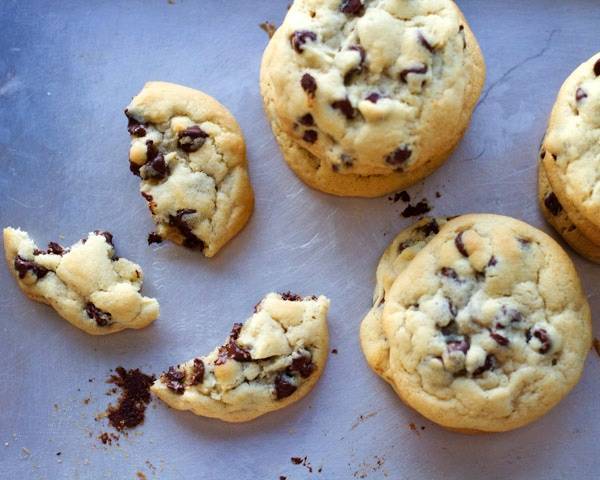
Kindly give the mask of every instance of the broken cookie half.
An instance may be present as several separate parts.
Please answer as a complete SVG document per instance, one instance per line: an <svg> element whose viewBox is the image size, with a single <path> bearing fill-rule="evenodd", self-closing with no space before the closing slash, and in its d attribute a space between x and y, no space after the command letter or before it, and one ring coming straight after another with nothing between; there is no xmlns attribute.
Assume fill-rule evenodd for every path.
<svg viewBox="0 0 600 480"><path fill-rule="evenodd" d="M168 369L152 386L152 391L170 406L180 410L189 410L198 415L216 418L229 422L242 422L251 420L268 412L280 409L304 397L316 383L323 371L328 354L328 337L327 316L330 300L323 296L302 297L291 293L278 294L270 292L255 308L255 313L243 324L235 324L226 342L208 354Z"/></svg>
<svg viewBox="0 0 600 480"><path fill-rule="evenodd" d="M65 319L78 328L90 334L99 335L114 333L128 328L135 329L144 328L159 316L159 303L154 299L140 295L143 279L143 274L140 266L115 254L112 233L95 231L69 248L50 242L46 251L39 249L27 233L18 229L7 227L4 231L5 256L9 267L22 291L33 300L50 305Z"/></svg>
<svg viewBox="0 0 600 480"><path fill-rule="evenodd" d="M148 237L148 243L160 243L164 238L193 249L200 249L206 257L212 257L245 226L253 210L254 198L247 170L245 145L242 133L235 119L227 109L213 98L197 90L165 82L148 82L125 110L131 142L129 157L130 171L141 178L141 193L147 203L157 228Z"/></svg>

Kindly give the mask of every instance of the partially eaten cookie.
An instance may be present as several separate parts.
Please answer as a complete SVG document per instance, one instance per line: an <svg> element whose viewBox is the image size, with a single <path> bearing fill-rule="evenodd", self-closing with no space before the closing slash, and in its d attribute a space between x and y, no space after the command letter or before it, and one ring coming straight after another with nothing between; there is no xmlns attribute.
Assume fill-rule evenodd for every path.
<svg viewBox="0 0 600 480"><path fill-rule="evenodd" d="M255 308L255 313L243 324L234 324L229 336L223 345L216 348L208 355L195 358L175 367L171 367L152 385L152 391L170 406L180 410L189 410L198 415L216 418L229 422L242 422L251 420L268 412L280 409L304 397L312 388L320 377L325 366L328 350L328 337L327 316L330 300L323 296L302 297L291 293L278 294L270 292Z"/></svg>
<svg viewBox="0 0 600 480"><path fill-rule="evenodd" d="M153 322L159 315L159 305L156 299L143 296L139 293L143 283L143 272L139 265L116 255L112 233L97 230L68 248L51 241L46 250L40 250L27 233L7 226L4 230L4 241L5 255L9 268L22 291L31 299L52 306L58 314L76 327L92 335L102 335L117 332L128 328L135 329L143 328Z"/></svg>

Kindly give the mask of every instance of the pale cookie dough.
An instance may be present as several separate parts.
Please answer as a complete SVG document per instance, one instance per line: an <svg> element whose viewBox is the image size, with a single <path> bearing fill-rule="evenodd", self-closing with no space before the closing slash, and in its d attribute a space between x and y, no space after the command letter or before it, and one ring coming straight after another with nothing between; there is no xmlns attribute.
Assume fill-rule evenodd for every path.
<svg viewBox="0 0 600 480"><path fill-rule="evenodd" d="M328 338L327 315L330 301L325 297L302 297L288 292L284 294L269 293L255 308L255 313L243 324L235 324L225 344L215 349L209 354L170 368L152 385L152 392L172 407L181 410L189 410L198 415L216 418L229 422L242 422L251 420L268 412L280 409L301 399L312 389L324 370L328 352Z"/></svg>
<svg viewBox="0 0 600 480"><path fill-rule="evenodd" d="M276 32L264 53L261 70L261 90L267 115L287 163L300 178L314 188L336 195L374 197L414 184L440 166L463 136L484 83L485 66L478 44L460 10L451 0L432 0L425 2L401 0L372 0L364 3L358 0L296 0L290 9L283 24Z"/></svg>
<svg viewBox="0 0 600 480"><path fill-rule="evenodd" d="M149 243L157 243L166 238L188 247L201 249L206 257L212 257L245 226L253 210L254 198L247 170L245 146L241 130L230 112L216 100L197 90L165 82L148 82L125 110L129 121L128 130L131 136L131 146L129 156L131 172L141 177L141 194L146 200L157 228L148 238Z"/></svg>
<svg viewBox="0 0 600 480"><path fill-rule="evenodd" d="M376 272L376 284L373 296L373 306L364 318L361 324L360 333L361 348L370 367L379 375L387 381L389 377L387 371L389 367L389 344L383 330L382 319L386 296L399 273L405 269L415 256L439 231L440 227L447 222L447 218L425 218L400 232L387 248L379 261Z"/></svg>
<svg viewBox="0 0 600 480"><path fill-rule="evenodd" d="M140 329L152 323L159 316L159 303L154 299L140 295L143 279L143 274L140 266L128 260L116 256L112 236L109 232L93 232L69 248L65 248L54 242L49 243L47 251L40 250L25 231L8 227L4 229L4 246L7 263L21 290L31 299L51 306L65 319L78 328L92 335L103 335L127 329Z"/></svg>
<svg viewBox="0 0 600 480"><path fill-rule="evenodd" d="M543 163L552 189L571 220L584 235L596 245L600 245L600 52L577 68L563 84L552 112L547 132L542 147Z"/></svg>
<svg viewBox="0 0 600 480"><path fill-rule="evenodd" d="M568 256L556 242L544 233L520 221L502 215L465 215L448 222L397 277L387 297L383 314L384 332L389 341L389 375L395 389L405 402L429 419L445 427L470 432L488 432L505 431L523 426L547 413L573 388L580 378L592 340L590 310L576 271Z"/></svg>
<svg viewBox="0 0 600 480"><path fill-rule="evenodd" d="M540 164L538 173L539 193L539 202L540 208L546 220L562 237L574 250L584 257L596 263L600 263L600 245L596 245L583 234L571 220L560 202L550 186L543 164Z"/></svg>

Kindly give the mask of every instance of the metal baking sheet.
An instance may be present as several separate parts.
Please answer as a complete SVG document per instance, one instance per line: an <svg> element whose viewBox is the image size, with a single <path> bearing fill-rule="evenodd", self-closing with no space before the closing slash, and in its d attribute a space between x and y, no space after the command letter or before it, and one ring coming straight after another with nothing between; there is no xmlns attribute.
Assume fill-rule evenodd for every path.
<svg viewBox="0 0 600 480"><path fill-rule="evenodd" d="M259 62L268 37L257 25L267 19L279 25L289 0L87 0L1 0L0 13L0 216L2 225L21 226L42 244L54 239L69 244L94 228L113 231L119 253L140 263L146 274L145 293L158 297L163 315L150 329L95 338L76 330L46 307L26 300L5 268L0 268L0 356L0 477L8 479L98 479L102 478L221 479L354 479L528 479L597 478L600 465L598 434L600 430L600 358L592 352L581 382L567 399L542 420L512 433L471 437L444 431L401 404L390 388L368 369L358 345L359 322L370 306L376 260L397 231L410 222L401 218L402 202L337 198L309 190L285 167L263 114L258 86ZM459 2L479 39L488 63L488 81L468 134L449 162L423 183L409 190L414 200L429 199L436 215L483 211L512 215L548 231L536 207L536 154L557 90L570 71L600 49L600 7L597 0L558 1L554 0L463 0ZM111 446L102 445L96 436L109 428L93 418L115 399L105 395L108 370L119 365L151 372L210 350L224 340L233 322L244 320L265 292L289 290L306 294L323 293L332 299L330 322L332 347L337 349L313 393L295 405L246 424L231 425L170 410L156 400L150 406L145 423ZM247 141L251 177L256 193L256 212L246 229L213 260L169 243L149 248L145 237L153 225L127 164L128 138L123 108L147 80L167 80L202 89L226 104L239 120ZM596 315L600 314L600 268L573 255ZM306 457L306 465L293 465L290 457Z"/></svg>

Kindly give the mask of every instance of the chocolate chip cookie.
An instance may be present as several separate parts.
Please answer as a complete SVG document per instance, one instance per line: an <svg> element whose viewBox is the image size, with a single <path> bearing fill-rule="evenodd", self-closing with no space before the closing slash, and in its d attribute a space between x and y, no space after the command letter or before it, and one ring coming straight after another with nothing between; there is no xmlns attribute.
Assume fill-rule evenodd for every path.
<svg viewBox="0 0 600 480"><path fill-rule="evenodd" d="M600 158L600 52L577 68L563 84L552 112L547 132L542 147L542 161L552 190L571 221L594 245L600 245Z"/></svg>
<svg viewBox="0 0 600 480"><path fill-rule="evenodd" d="M141 178L141 193L147 203L157 228L148 238L150 244L167 239L190 248L200 249L206 257L212 257L245 226L253 210L254 198L247 170L244 140L239 126L228 110L213 98L197 90L165 82L148 82L125 110L131 141L129 157L131 172Z"/></svg>
<svg viewBox="0 0 600 480"><path fill-rule="evenodd" d="M234 324L229 336L225 343L208 354L168 369L152 386L152 391L170 406L180 410L189 410L198 415L216 418L229 422L242 422L251 420L268 412L280 409L304 397L316 383L324 369L328 351L327 315L330 301L325 297L302 297L288 292L283 294L269 293L255 308L255 313L243 324Z"/></svg>
<svg viewBox="0 0 600 480"><path fill-rule="evenodd" d="M431 420L448 428L472 432L492 432L509 430L523 426L550 411L578 383L591 342L590 310L573 263L557 243L544 233L518 220L494 215L467 215L449 221L398 276L387 295L383 315L383 331L389 342L389 379L403 401Z"/></svg>
<svg viewBox="0 0 600 480"><path fill-rule="evenodd" d="M261 70L261 90L267 115L287 163L300 178L312 187L334 195L375 197L400 189L419 181L441 165L463 136L484 81L485 67L478 44L458 7L450 0L436 0L428 2L392 1L296 0L264 53Z"/></svg>
<svg viewBox="0 0 600 480"><path fill-rule="evenodd" d="M383 330L382 319L386 296L396 278L408 265L419 251L438 233L440 228L447 222L448 218L424 218L399 233L386 249L378 264L376 272L376 284L373 296L373 306L364 318L361 324L360 335L361 348L370 367L378 374L388 381L389 357L389 344Z"/></svg>
<svg viewBox="0 0 600 480"><path fill-rule="evenodd" d="M76 327L92 335L102 335L117 332L128 328L135 329L143 328L153 322L159 315L159 303L154 299L140 295L143 279L143 273L139 265L116 255L112 233L97 230L67 249L55 242L49 242L47 250L40 250L26 232L8 227L4 229L4 246L7 263L21 290L31 299L52 306L58 314Z"/></svg>

